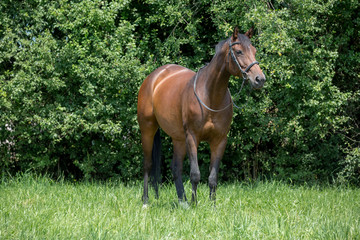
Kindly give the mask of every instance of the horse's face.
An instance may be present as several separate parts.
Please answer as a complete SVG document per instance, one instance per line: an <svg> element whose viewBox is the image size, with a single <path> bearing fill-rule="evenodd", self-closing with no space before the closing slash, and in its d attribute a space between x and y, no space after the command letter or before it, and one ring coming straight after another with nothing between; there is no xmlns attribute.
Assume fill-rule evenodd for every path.
<svg viewBox="0 0 360 240"><path fill-rule="evenodd" d="M229 71L232 75L245 77L249 80L251 85L254 89L258 89L262 88L266 80L265 76L260 68L258 63L255 58L256 48L251 44L250 39L252 35L251 30L244 34L239 34L237 28L235 28L233 35L229 44L229 52L230 56L229 67Z"/></svg>

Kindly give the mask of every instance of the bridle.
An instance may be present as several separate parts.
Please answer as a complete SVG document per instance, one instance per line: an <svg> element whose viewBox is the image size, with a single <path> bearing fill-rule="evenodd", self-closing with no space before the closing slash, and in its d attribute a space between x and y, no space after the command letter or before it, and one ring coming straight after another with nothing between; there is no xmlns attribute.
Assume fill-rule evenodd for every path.
<svg viewBox="0 0 360 240"><path fill-rule="evenodd" d="M252 67L256 64L260 65L259 64L259 62L257 61L252 62L251 64L247 66L245 70L243 70L240 64L235 56L232 46L236 45L237 44L242 44L239 41L231 43L231 37L229 40L229 53L241 72L243 77L243 81L241 87L239 91L236 95L240 94L240 93L242 90L245 82L248 78L248 73L251 68ZM231 103L225 107L221 109L217 110L215 110L207 106L199 97L196 92L196 84L198 76L198 73L206 66L202 66L196 74L194 82L194 91L195 95L198 100L204 107L210 111L215 112L220 112L226 109L232 105L233 104L236 108L240 109L234 102L231 96L230 90L228 88L228 90L230 94Z"/></svg>
<svg viewBox="0 0 360 240"><path fill-rule="evenodd" d="M232 46L236 45L237 44L242 44L239 41L231 43L231 37L229 40L229 53L231 56L233 60L236 64L240 70L242 74L243 78L243 83L246 79L247 81L248 76L247 75L250 69L256 64L260 65L259 64L259 62L257 61L252 62L250 65L249 64L245 70L242 69L241 65L240 67L240 64L235 56L234 52L232 48Z"/></svg>

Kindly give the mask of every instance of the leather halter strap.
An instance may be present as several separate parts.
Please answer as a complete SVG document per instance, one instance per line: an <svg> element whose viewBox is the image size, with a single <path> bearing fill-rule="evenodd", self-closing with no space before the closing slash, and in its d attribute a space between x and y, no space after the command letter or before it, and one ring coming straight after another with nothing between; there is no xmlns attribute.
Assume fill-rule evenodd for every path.
<svg viewBox="0 0 360 240"><path fill-rule="evenodd" d="M203 106L208 110L214 112L219 112L223 111L228 108L233 104L233 100L232 100L230 91L228 88L228 91L230 95L230 101L232 102L223 108L221 109L213 109L209 107L201 100L196 91L196 86L198 75L200 71L201 70L205 67L206 67L206 65L204 66L199 69L195 76L194 83L194 93L196 97L201 104Z"/></svg>
<svg viewBox="0 0 360 240"><path fill-rule="evenodd" d="M235 56L234 52L232 48L232 46L236 45L237 44L242 44L239 41L231 43L231 39L229 39L229 51L232 58L240 70L242 74L244 80L248 79L247 78L247 74L251 68L252 67L256 64L260 65L259 64L259 62L257 61L252 62L251 64L247 66L245 70L244 71L240 65L240 64Z"/></svg>

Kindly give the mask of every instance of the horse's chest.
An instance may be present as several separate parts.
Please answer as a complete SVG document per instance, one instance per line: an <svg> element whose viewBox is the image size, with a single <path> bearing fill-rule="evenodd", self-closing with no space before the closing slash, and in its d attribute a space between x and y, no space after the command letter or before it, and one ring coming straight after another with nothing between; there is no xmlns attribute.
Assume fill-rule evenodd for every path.
<svg viewBox="0 0 360 240"><path fill-rule="evenodd" d="M216 129L215 125L212 120L210 120L206 122L205 123L203 126L202 130L205 134L206 133L214 132Z"/></svg>
<svg viewBox="0 0 360 240"><path fill-rule="evenodd" d="M228 127L223 125L225 124L213 119L208 119L208 120L204 122L202 127L201 130L201 138L205 140L211 138L221 135L223 135L227 133L227 131Z"/></svg>

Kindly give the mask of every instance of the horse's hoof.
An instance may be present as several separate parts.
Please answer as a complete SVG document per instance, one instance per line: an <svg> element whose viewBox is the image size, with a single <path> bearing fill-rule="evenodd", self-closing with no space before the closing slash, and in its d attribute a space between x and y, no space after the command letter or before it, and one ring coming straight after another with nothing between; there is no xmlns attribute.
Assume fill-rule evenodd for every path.
<svg viewBox="0 0 360 240"><path fill-rule="evenodd" d="M148 208L148 204L143 204L142 209L144 209L144 210Z"/></svg>
<svg viewBox="0 0 360 240"><path fill-rule="evenodd" d="M179 206L184 209L189 209L190 207L187 201L179 201Z"/></svg>

